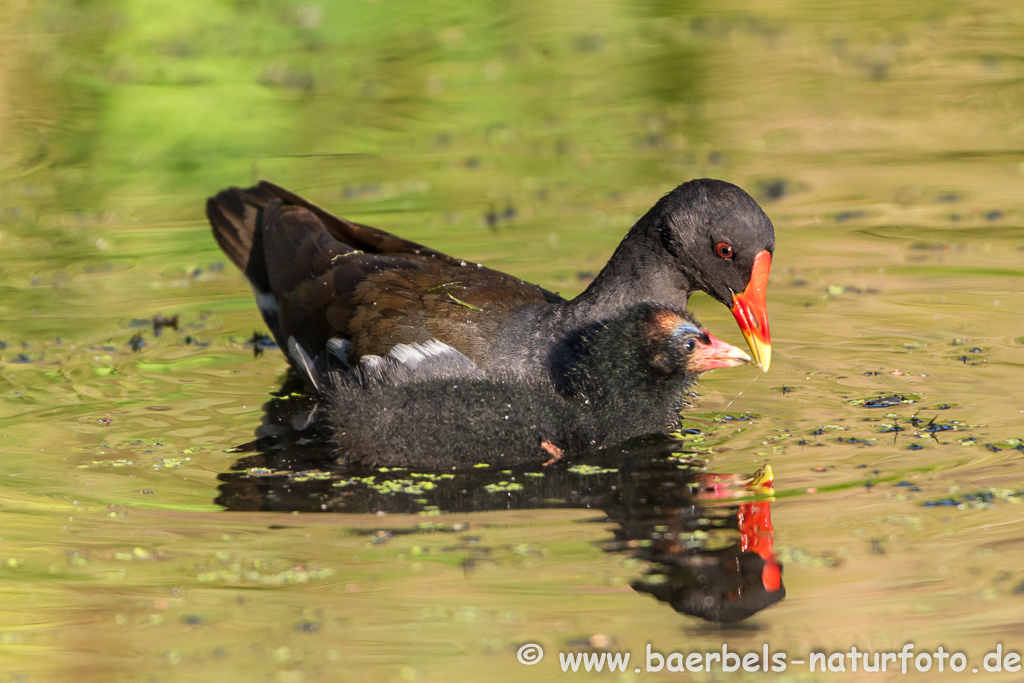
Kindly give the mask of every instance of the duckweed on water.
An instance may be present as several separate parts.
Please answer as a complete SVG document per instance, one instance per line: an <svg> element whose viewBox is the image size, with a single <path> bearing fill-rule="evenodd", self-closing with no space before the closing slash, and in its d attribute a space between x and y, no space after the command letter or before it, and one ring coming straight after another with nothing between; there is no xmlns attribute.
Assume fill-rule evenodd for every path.
<svg viewBox="0 0 1024 683"><path fill-rule="evenodd" d="M1024 441L1017 438L1012 438L997 442L985 444L985 447L992 452L998 452L1005 449L1011 449L1020 451L1024 451Z"/></svg>
<svg viewBox="0 0 1024 683"><path fill-rule="evenodd" d="M291 477L293 481L298 483L317 480L331 480L333 475L329 472L321 471L305 471L296 473Z"/></svg>
<svg viewBox="0 0 1024 683"><path fill-rule="evenodd" d="M715 422L724 423L738 421L750 421L760 417L760 414L748 413L726 413L719 416L714 419Z"/></svg>
<svg viewBox="0 0 1024 683"><path fill-rule="evenodd" d="M830 554L814 555L800 548L776 547L776 557L783 564L792 564L818 568L830 568L838 566L841 562L838 558Z"/></svg>
<svg viewBox="0 0 1024 683"><path fill-rule="evenodd" d="M78 469L103 468L122 468L135 465L134 461L123 459L118 459L114 460L93 460L87 463L78 464Z"/></svg>
<svg viewBox="0 0 1024 683"><path fill-rule="evenodd" d="M258 571L241 571L236 564L232 568L213 571L203 572L196 575L196 580L202 583L229 583L233 584L244 583L267 585L302 584L315 580L325 579L334 576L335 572L332 568L315 569L299 566L275 574L264 574Z"/></svg>
<svg viewBox="0 0 1024 683"><path fill-rule="evenodd" d="M165 559L163 553L156 551L150 551L140 547L134 547L131 552L123 551L116 551L102 555L97 558L103 560L132 561L161 560ZM86 564L85 558L76 558L84 561L80 564Z"/></svg>
<svg viewBox="0 0 1024 683"><path fill-rule="evenodd" d="M817 436L823 435L826 431L830 430L835 431L847 431L850 429L844 426L836 425L823 425L808 431L808 435Z"/></svg>
<svg viewBox="0 0 1024 683"><path fill-rule="evenodd" d="M920 394L893 394L889 395L882 395L868 398L854 399L847 401L847 405L859 406L867 408L883 408L903 404L910 404L914 403L920 398Z"/></svg>
<svg viewBox="0 0 1024 683"><path fill-rule="evenodd" d="M416 482L409 480L400 479L398 480L385 480L379 483L372 483L368 484L369 487L382 494L395 493L404 493L412 495L422 495L424 491L434 487L433 483L429 482Z"/></svg>
<svg viewBox="0 0 1024 683"><path fill-rule="evenodd" d="M490 493L505 492L520 491L524 489L524 485L512 482L502 481L496 484L488 484L483 488Z"/></svg>
<svg viewBox="0 0 1024 683"><path fill-rule="evenodd" d="M598 466L586 465L574 465L567 471L586 476L613 473L617 473L619 468L603 468Z"/></svg>
<svg viewBox="0 0 1024 683"><path fill-rule="evenodd" d="M154 469L167 468L180 468L184 463L192 460L191 457L180 458L154 457L153 467Z"/></svg>
<svg viewBox="0 0 1024 683"><path fill-rule="evenodd" d="M951 487L948 495L941 498L928 500L921 503L922 506L931 507L955 507L959 509L972 508L988 509L994 507L1001 502L1015 505L1024 502L1024 490L993 488L984 488L972 493L959 493L958 487Z"/></svg>

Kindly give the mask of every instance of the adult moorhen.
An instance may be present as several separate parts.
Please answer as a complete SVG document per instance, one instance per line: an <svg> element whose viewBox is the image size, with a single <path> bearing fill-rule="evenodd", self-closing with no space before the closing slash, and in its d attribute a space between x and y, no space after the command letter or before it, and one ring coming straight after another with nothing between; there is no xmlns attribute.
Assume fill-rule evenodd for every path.
<svg viewBox="0 0 1024 683"><path fill-rule="evenodd" d="M248 189L230 188L207 200L207 214L220 247L250 280L262 316L283 350L294 346L318 354L332 342L335 355L350 364L365 355L385 355L397 344L423 344L436 339L459 350L483 370L503 369L524 377L544 378L572 359L572 346L580 336L630 306L646 301L685 306L692 291L702 289L731 309L757 363L766 372L770 363L770 338L766 312L766 288L774 246L774 226L754 200L739 187L719 180L702 179L685 182L663 197L632 227L599 275L584 292L571 301L507 274L458 259L391 234L338 217L265 180Z"/></svg>
<svg viewBox="0 0 1024 683"><path fill-rule="evenodd" d="M303 364L330 401L335 444L342 459L351 464L461 470L483 462L509 467L548 465L566 456L574 459L640 436L664 432L679 423L679 408L687 388L706 370L749 362L750 358L745 352L710 335L681 309L652 304L638 304L580 339L574 359L561 369L556 384L497 370L485 373L457 349L436 340L423 344L398 344L384 356L365 355L351 371L330 370L326 356ZM308 354L300 348L292 348L300 357Z"/></svg>

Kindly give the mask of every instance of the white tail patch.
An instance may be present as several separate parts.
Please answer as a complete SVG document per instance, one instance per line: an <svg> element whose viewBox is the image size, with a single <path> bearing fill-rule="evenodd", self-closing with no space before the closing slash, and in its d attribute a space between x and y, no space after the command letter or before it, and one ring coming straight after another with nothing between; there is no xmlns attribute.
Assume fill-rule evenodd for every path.
<svg viewBox="0 0 1024 683"><path fill-rule="evenodd" d="M288 342L289 355L295 363L298 368L317 392L322 393L322 388L318 380L318 373L314 364L311 358L302 346L296 341L294 337L289 337Z"/></svg>
<svg viewBox="0 0 1024 683"><path fill-rule="evenodd" d="M264 316L273 316L276 318L278 311L278 305L275 294L269 292L264 292L256 288L256 285L251 285L258 308Z"/></svg>
<svg viewBox="0 0 1024 683"><path fill-rule="evenodd" d="M348 358L348 351L352 344L348 340L336 337L327 340L327 351L336 358L347 368L351 368Z"/></svg>
<svg viewBox="0 0 1024 683"><path fill-rule="evenodd" d="M410 369L415 369L420 363L428 358L432 357L452 354L463 357L461 353L453 347L434 339L424 343L397 344L389 351L388 356L396 361L405 365Z"/></svg>
<svg viewBox="0 0 1024 683"><path fill-rule="evenodd" d="M360 365L366 369L371 369L377 367L383 363L383 357L376 355L366 355L359 358Z"/></svg>
<svg viewBox="0 0 1024 683"><path fill-rule="evenodd" d="M354 375L363 386L400 386L404 384L439 379L460 379L481 378L485 376L470 359L453 347L435 340L423 343L397 344L385 355L367 355L360 357Z"/></svg>
<svg viewBox="0 0 1024 683"><path fill-rule="evenodd" d="M250 282L251 287L259 310L264 321L269 328L277 335L279 325L278 304L276 297L272 292L265 292L257 288L254 284Z"/></svg>

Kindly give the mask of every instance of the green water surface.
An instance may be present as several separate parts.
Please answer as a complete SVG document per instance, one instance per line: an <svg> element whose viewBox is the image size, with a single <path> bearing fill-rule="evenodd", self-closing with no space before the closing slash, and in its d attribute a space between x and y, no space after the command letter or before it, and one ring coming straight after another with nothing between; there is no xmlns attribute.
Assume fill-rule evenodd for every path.
<svg viewBox="0 0 1024 683"><path fill-rule="evenodd" d="M936 649L965 652L972 660L961 680L996 646L1024 651L1024 452L1017 448L1024 435L1024 5L1006 0L850 3L536 0L474 2L225 0L203 2L0 0L0 341L0 683L66 681L514 681L593 677L598 680L763 680L763 673L561 673L556 655L596 641L640 659L648 642L661 651L782 650L795 660L816 651ZM720 177L750 190L774 221L778 240L768 296L774 353L771 371L719 370L704 377L692 423L717 431L702 455L715 472L750 472L770 461L776 475L775 548L785 565L786 600L733 627L718 627L678 613L629 586L647 567L627 554L604 552L612 530L597 510L558 509L398 515L226 512L216 503L219 479L239 458L227 448L249 440L287 365L275 349L256 357L245 340L263 327L244 279L218 251L202 212L206 196L267 177L343 215L574 296L600 268L630 225L664 192L692 177ZM727 310L701 294L691 306L716 336L743 343ZM877 680L878 673L815 674L794 665L779 680ZM516 649L536 641L548 656L530 669L516 662ZM181 327L156 337L147 322L156 314L178 315ZM867 409L861 400L896 393L915 402ZM752 421L713 423L723 413L755 415ZM1005 670L984 680L1021 680ZM935 670L900 680L936 680ZM931 419L952 429L926 433Z"/></svg>

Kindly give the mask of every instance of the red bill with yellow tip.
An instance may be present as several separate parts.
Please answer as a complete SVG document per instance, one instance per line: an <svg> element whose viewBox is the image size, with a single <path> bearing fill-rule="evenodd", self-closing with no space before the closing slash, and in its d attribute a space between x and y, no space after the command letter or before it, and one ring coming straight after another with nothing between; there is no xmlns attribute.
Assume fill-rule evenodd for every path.
<svg viewBox="0 0 1024 683"><path fill-rule="evenodd" d="M755 257L749 283L742 293L733 295L733 304L731 310L744 337L749 345L754 363L760 367L764 373L768 371L771 359L771 345L766 306L766 293L772 255L767 251L761 251Z"/></svg>

